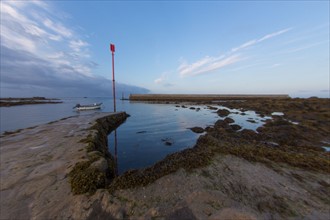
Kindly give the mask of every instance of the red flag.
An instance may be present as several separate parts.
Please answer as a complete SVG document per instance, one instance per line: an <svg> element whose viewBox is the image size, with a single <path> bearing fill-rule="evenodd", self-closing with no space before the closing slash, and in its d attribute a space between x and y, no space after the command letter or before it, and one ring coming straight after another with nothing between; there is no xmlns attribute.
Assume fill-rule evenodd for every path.
<svg viewBox="0 0 330 220"><path fill-rule="evenodd" d="M110 44L110 48L111 52L115 52L115 45L114 44Z"/></svg>

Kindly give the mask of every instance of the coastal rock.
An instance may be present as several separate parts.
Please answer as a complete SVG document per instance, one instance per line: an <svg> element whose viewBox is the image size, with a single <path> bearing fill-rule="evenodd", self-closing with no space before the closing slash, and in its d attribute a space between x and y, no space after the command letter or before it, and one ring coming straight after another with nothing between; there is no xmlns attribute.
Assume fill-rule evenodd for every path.
<svg viewBox="0 0 330 220"><path fill-rule="evenodd" d="M224 122L228 123L228 124L236 122L231 118L228 117L224 119Z"/></svg>
<svg viewBox="0 0 330 220"><path fill-rule="evenodd" d="M91 168L95 168L100 171L105 173L107 171L108 167L108 163L104 158L100 158L100 159L94 162L90 165Z"/></svg>
<svg viewBox="0 0 330 220"><path fill-rule="evenodd" d="M211 216L210 216L209 220L230 219L241 220L257 220L257 218L251 214L249 213L234 209L235 208L225 208L215 213Z"/></svg>
<svg viewBox="0 0 330 220"><path fill-rule="evenodd" d="M242 127L236 124L230 125L230 127L235 131L237 131L241 129Z"/></svg>
<svg viewBox="0 0 330 220"><path fill-rule="evenodd" d="M230 113L230 111L226 109L219 109L217 112L218 115L222 117L228 116Z"/></svg>
<svg viewBox="0 0 330 220"><path fill-rule="evenodd" d="M200 127L193 127L189 129L196 133L203 133L204 131L204 129Z"/></svg>
<svg viewBox="0 0 330 220"><path fill-rule="evenodd" d="M218 108L211 106L207 106L208 109L213 110L218 110Z"/></svg>
<svg viewBox="0 0 330 220"><path fill-rule="evenodd" d="M221 128L227 129L231 127L225 122L226 121L219 119L221 120L219 120L215 123L214 128L218 129Z"/></svg>
<svg viewBox="0 0 330 220"><path fill-rule="evenodd" d="M162 143L163 141L165 145L169 146L173 145L174 141L173 140L169 138L164 138L166 139L162 139Z"/></svg>

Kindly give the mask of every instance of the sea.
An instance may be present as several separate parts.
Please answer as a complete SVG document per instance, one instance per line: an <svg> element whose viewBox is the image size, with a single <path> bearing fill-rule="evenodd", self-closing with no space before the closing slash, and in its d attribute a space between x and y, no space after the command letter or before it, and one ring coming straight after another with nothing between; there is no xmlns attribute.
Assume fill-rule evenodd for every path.
<svg viewBox="0 0 330 220"><path fill-rule="evenodd" d="M116 159L119 174L132 169L136 169L148 167L161 160L170 154L184 149L193 147L201 134L195 133L189 129L196 126L204 128L208 126L213 126L215 122L221 118L216 112L207 106L174 104L154 104L142 102L134 102L126 100L116 100L116 112L124 111L130 115L127 120L108 136L108 146L109 150ZM89 114L96 111L105 112L113 112L113 99L109 98L59 98L64 103L56 104L46 104L26 105L7 107L0 107L0 133L7 131L13 131L46 123L70 116L85 114ZM229 116L235 120L235 124L239 124L243 128L255 130L260 126L264 124L267 117L262 118L252 111L246 111L242 114L240 110L232 108ZM103 102L101 110L83 111L76 111L72 108L77 104L90 104ZM224 108L217 103L212 106L219 108Z"/></svg>

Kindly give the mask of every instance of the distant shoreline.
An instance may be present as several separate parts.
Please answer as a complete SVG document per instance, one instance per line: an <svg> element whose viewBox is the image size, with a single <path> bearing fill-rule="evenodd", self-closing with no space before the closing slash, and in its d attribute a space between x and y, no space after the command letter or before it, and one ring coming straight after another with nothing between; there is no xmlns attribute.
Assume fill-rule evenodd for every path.
<svg viewBox="0 0 330 220"><path fill-rule="evenodd" d="M235 100L258 99L290 99L290 96L286 94L132 94L128 97L130 101L180 101L178 102L187 101L212 101L231 100Z"/></svg>
<svg viewBox="0 0 330 220"><path fill-rule="evenodd" d="M57 101L61 99L54 98L36 97L17 98L14 98L10 97L8 98L0 98L0 107L8 107L20 105L40 104L56 104L63 103L63 101Z"/></svg>

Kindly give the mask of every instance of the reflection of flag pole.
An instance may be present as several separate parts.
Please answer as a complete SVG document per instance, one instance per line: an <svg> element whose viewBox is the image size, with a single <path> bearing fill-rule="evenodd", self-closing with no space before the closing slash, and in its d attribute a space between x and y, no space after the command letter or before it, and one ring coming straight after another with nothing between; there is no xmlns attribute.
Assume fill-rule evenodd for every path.
<svg viewBox="0 0 330 220"><path fill-rule="evenodd" d="M116 112L116 104L115 89L115 83L114 68L114 58L115 46L114 44L110 44L110 49L112 53L112 75L113 81L112 79L113 83L113 91L114 107L114 112Z"/></svg>
<svg viewBox="0 0 330 220"><path fill-rule="evenodd" d="M115 165L114 170L115 176L118 176L118 160L117 145L117 132L115 128L114 135L114 142L115 140L114 147L115 147L114 151L115 155Z"/></svg>

